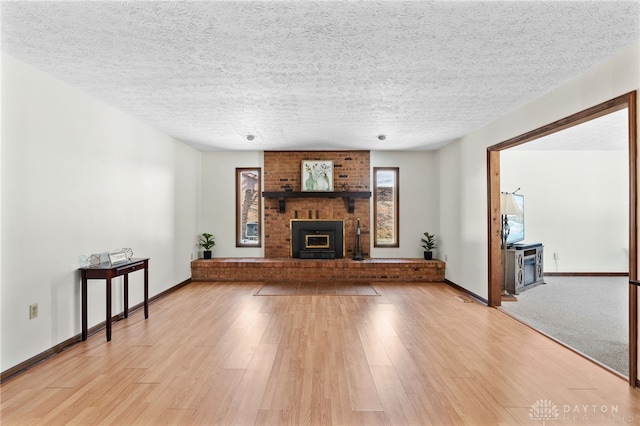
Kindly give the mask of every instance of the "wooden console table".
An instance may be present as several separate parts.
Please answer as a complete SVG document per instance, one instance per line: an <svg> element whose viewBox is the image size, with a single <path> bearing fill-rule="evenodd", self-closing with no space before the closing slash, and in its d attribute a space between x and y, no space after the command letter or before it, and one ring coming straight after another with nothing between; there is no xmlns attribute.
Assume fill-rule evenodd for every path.
<svg viewBox="0 0 640 426"><path fill-rule="evenodd" d="M111 341L111 330L112 318L111 314L112 306L112 295L111 282L112 278L119 276L124 276L124 318L128 318L128 274L138 270L144 269L144 309L145 319L148 319L148 258L140 258L113 265L109 263L105 263L95 267L86 267L80 268L82 280L82 286L81 290L82 298L82 339L84 342L87 338L87 280L92 279L102 279L106 280L106 337L107 341Z"/></svg>

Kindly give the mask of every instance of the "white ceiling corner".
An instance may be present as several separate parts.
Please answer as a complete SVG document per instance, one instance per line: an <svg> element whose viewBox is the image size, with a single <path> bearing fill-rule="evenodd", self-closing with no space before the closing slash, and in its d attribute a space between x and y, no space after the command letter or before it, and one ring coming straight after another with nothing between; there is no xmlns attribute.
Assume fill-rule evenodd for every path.
<svg viewBox="0 0 640 426"><path fill-rule="evenodd" d="M625 108L551 134L510 149L528 151L572 151L576 150L589 151L629 151L628 110Z"/></svg>

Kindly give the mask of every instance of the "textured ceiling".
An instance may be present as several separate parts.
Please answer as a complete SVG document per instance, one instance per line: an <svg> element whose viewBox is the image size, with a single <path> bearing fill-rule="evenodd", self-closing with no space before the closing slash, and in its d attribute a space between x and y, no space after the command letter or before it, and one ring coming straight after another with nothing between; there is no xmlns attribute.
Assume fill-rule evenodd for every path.
<svg viewBox="0 0 640 426"><path fill-rule="evenodd" d="M511 2L413 1L325 1L157 2L1 1L2 50L201 150L262 150L369 149L418 150L433 149L485 125L640 41L640 2L604 1ZM386 134L384 142L376 136Z"/></svg>
<svg viewBox="0 0 640 426"><path fill-rule="evenodd" d="M567 151L578 150L606 150L625 151L629 150L628 111L626 108L597 118L515 147L510 149L519 150L552 151L557 150Z"/></svg>

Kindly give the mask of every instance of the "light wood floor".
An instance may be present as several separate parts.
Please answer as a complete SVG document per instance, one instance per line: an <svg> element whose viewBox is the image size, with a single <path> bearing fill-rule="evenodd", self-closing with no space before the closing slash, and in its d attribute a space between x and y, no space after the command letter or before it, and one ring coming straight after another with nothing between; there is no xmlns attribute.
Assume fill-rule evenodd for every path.
<svg viewBox="0 0 640 426"><path fill-rule="evenodd" d="M252 425L274 424L359 425L439 425L458 424L481 425L541 425L580 424L640 424L640 394L624 380L563 347L495 309L474 302L445 284L372 284L382 296L253 296L262 286L257 283L198 283L193 283L152 304L148 321L139 311L114 325L112 342L107 343L103 331L1 385L1 421L2 425L83 424L157 425L161 424ZM547 409L536 413L532 407L546 400Z"/></svg>

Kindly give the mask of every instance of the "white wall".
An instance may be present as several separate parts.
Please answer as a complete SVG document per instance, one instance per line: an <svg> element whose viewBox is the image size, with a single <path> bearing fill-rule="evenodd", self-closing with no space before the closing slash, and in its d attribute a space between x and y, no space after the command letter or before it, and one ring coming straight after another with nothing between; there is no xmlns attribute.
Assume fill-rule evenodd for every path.
<svg viewBox="0 0 640 426"><path fill-rule="evenodd" d="M262 152L253 151L243 152L210 152L202 154L202 216L200 220L198 233L208 232L214 235L216 243L212 250L214 257L264 257L264 243L261 248L247 247L236 247L236 215L235 172L236 168L260 168L264 171L264 157Z"/></svg>
<svg viewBox="0 0 640 426"><path fill-rule="evenodd" d="M639 88L640 80L638 65L640 61L640 45L636 45L621 54L554 89L534 101L441 149L438 154L440 177L440 234L448 256L446 276L449 280L482 297L488 298L488 239L487 222L488 218L487 203L486 148L490 146L514 137Z"/></svg>
<svg viewBox="0 0 640 426"><path fill-rule="evenodd" d="M399 258L408 257L422 257L420 238L425 230L438 234L438 212L437 203L439 190L436 157L433 152L413 152L373 151L371 155L371 167L400 167L400 248L371 248L371 257ZM213 249L213 257L264 257L264 248L235 247L235 168L240 167L263 167L263 152L210 152L202 154L202 216L199 227L199 232L211 232L216 238L216 245Z"/></svg>
<svg viewBox="0 0 640 426"><path fill-rule="evenodd" d="M486 165L484 160L486 156L486 148L480 144L463 144L455 142L438 151L440 178L440 201L441 257L447 260L445 276L449 280L486 299L487 289L487 210L486 206L487 192Z"/></svg>
<svg viewBox="0 0 640 426"><path fill-rule="evenodd" d="M628 153L624 151L540 151L505 150L501 153L501 188L505 191L512 191L518 188L525 198L525 241L544 243L544 272L628 272L628 207ZM554 260L554 253L558 253L558 259Z"/></svg>
<svg viewBox="0 0 640 426"><path fill-rule="evenodd" d="M438 209L439 189L438 168L435 152L371 151L370 163L372 171L374 167L399 167L399 248L387 248L373 247L374 236L371 234L371 258L423 258L423 250L420 240L426 230L435 235L440 248ZM434 257L439 257L440 249L434 250ZM372 204L370 224L374 224ZM370 182L374 182L372 173Z"/></svg>
<svg viewBox="0 0 640 426"><path fill-rule="evenodd" d="M2 129L1 198L2 202L1 281L1 371L6 370L80 333L81 322L79 256L131 246L135 257L150 257L150 294L154 295L190 278L190 258L198 253L195 242L200 176L200 153L180 142L7 55L2 55ZM89 327L105 320L104 282L89 281ZM142 272L130 276L130 306L142 302ZM114 313L121 312L121 277L114 281ZM39 317L28 320L28 305L39 303ZM149 318L153 322L153 304Z"/></svg>

